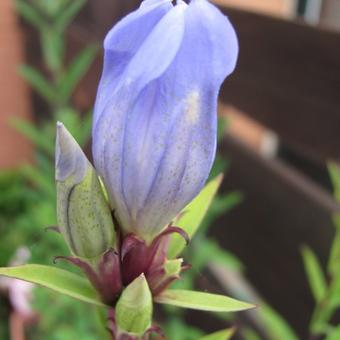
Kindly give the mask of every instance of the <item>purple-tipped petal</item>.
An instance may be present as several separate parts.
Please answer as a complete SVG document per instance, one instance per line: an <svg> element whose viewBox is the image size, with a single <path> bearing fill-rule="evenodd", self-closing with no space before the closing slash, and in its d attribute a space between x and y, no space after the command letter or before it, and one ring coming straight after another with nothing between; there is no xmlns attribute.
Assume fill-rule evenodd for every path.
<svg viewBox="0 0 340 340"><path fill-rule="evenodd" d="M172 220L184 206L196 196L203 186L209 174L215 154L216 144L217 100L218 92L222 82L233 70L237 61L238 48L237 39L233 28L225 16L206 0L194 0L188 5L181 1L164 15L154 25L146 36L130 49L133 55L122 63L119 75L104 68L103 79L116 76L117 82L113 85L113 79L104 92L100 86L98 93L93 134L93 149L95 164L104 181L110 197L111 203L125 232L133 232L149 242ZM149 9L164 2L149 0ZM106 60L108 55L108 44L106 44ZM109 37L105 41L116 42ZM110 51L116 47L110 45ZM130 25L133 33L134 25ZM145 17L139 17L141 22Z"/></svg>

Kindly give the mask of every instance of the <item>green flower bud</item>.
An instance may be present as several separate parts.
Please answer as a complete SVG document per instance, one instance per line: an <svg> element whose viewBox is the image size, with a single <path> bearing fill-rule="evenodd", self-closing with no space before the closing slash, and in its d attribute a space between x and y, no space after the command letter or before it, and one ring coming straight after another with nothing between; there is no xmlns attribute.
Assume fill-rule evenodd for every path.
<svg viewBox="0 0 340 340"><path fill-rule="evenodd" d="M165 264L164 265L165 272L165 276L168 277L175 275L179 275L182 269L183 259L181 258L177 258L179 259L166 260Z"/></svg>
<svg viewBox="0 0 340 340"><path fill-rule="evenodd" d="M100 182L94 169L77 143L61 122L57 122L56 151L56 175L57 197L57 211L58 223L60 230L73 254L80 257L87 258L93 258L98 256L114 245L115 235L110 209L104 195Z"/></svg>
<svg viewBox="0 0 340 340"><path fill-rule="evenodd" d="M150 328L152 320L152 308L153 310L152 296L146 279L144 274L142 274L127 286L121 295L116 306L116 320L118 328L121 333L127 333L133 336L141 336Z"/></svg>

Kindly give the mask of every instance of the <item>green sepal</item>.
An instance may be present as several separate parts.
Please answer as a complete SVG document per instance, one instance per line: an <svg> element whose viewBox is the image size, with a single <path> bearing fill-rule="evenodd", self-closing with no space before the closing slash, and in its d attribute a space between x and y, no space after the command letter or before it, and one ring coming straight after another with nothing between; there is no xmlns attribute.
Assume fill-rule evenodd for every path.
<svg viewBox="0 0 340 340"><path fill-rule="evenodd" d="M152 321L152 309L153 311L152 295L145 277L144 274L142 274L138 277L124 289L116 305L116 320L118 328L120 332L135 336L142 336L151 325Z"/></svg>
<svg viewBox="0 0 340 340"><path fill-rule="evenodd" d="M68 271L56 267L41 265L30 264L26 265L13 267L0 268L0 274L7 277L19 279L43 286L57 292L74 298L81 301L100 306L104 306L96 292L89 282L81 277Z"/></svg>
<svg viewBox="0 0 340 340"><path fill-rule="evenodd" d="M240 301L226 296L202 292L192 291L189 290L169 289L154 298L155 302L162 304L166 304L184 308L207 311L218 312L233 312L246 310L250 309L255 308L255 305Z"/></svg>
<svg viewBox="0 0 340 340"><path fill-rule="evenodd" d="M188 235L191 239L197 230L204 217L208 210L210 205L212 202L223 179L223 175L221 174L209 182L202 190L182 211L179 215L178 219L174 221L174 225L184 230ZM178 234L174 234L171 239L168 250L168 258L176 258L183 250L186 244L184 240Z"/></svg>

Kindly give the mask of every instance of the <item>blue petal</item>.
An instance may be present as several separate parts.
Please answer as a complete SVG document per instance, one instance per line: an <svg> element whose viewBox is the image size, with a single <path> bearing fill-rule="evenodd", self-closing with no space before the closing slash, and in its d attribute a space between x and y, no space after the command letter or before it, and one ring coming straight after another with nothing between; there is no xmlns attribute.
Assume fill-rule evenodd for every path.
<svg viewBox="0 0 340 340"><path fill-rule="evenodd" d="M150 119L154 125L149 131L156 134L156 138L145 143L149 148L149 154L143 157L148 160L152 159L156 141L161 140L162 132L168 137L163 150L163 156L156 171L156 176L148 193L147 199L141 204L142 207L137 216L138 228L151 230L155 233L167 223L190 201L196 196L203 186L209 174L215 154L216 144L217 95L222 82L233 70L236 63L238 51L237 39L234 31L228 20L213 6L203 0L196 0L191 3L186 11L185 22L185 33L179 53L167 72L155 83L155 88L158 105L153 105L159 120L164 119L160 122L151 117ZM171 122L165 120L165 114L170 112ZM148 169L144 176L152 172Z"/></svg>
<svg viewBox="0 0 340 340"><path fill-rule="evenodd" d="M213 6L204 0L193 0L188 7L182 2L166 14L141 45L122 73L120 85L113 96L108 99L107 105L101 108L101 115L94 137L94 157L97 168L103 177L119 219L125 230L135 232L144 238L150 239L155 235L191 200L196 196L203 186L209 174L215 154L216 144L217 97L220 86L225 77L232 72L235 66L238 52L236 35L229 21Z"/></svg>
<svg viewBox="0 0 340 340"><path fill-rule="evenodd" d="M137 79L132 85L125 73L123 74L121 84L111 87L111 93L100 93L101 89L97 90L103 98L100 104L96 103L96 107L98 119L96 125L93 129L93 154L96 167L103 178L110 196L111 202L118 215L119 219L127 230L131 224L131 220L126 202L122 185L123 181L123 170L124 156L123 149L126 149L125 145L125 131L133 109L134 104L140 94L136 89L136 84L141 79ZM168 13L153 29L158 32L159 37L156 37L160 42L165 35L170 39L163 39L163 41L169 41L170 45L180 47L180 43L182 39L184 25L183 18L183 13L178 6ZM159 63L161 71L168 67L170 61L164 57L165 67L162 67L162 62ZM145 54L144 43L140 48L140 55ZM173 59L177 51L172 51ZM180 34L171 34L177 30ZM127 68L128 73L131 68ZM143 73L139 76L143 77ZM102 104L106 101L105 105Z"/></svg>
<svg viewBox="0 0 340 340"><path fill-rule="evenodd" d="M118 85L120 77L126 66L147 37L154 27L172 7L171 0L144 0L139 9L133 12L119 22L110 30L105 39L104 44L105 53L104 60L104 66L96 100L96 106L102 107L110 97L114 88ZM101 110L95 109L93 123L94 129L99 117Z"/></svg>

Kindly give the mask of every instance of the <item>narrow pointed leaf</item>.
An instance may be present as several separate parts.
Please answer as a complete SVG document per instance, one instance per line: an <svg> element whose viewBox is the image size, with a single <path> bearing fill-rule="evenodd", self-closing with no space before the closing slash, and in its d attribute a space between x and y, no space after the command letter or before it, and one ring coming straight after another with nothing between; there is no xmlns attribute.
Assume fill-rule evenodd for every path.
<svg viewBox="0 0 340 340"><path fill-rule="evenodd" d="M60 293L91 304L102 306L104 305L100 300L96 292L86 280L79 276L70 272L54 267L42 265L38 265L30 264L32 265L27 265L12 267L0 268L0 274L7 277L14 278L34 283L45 287Z"/></svg>
<svg viewBox="0 0 340 340"><path fill-rule="evenodd" d="M35 187L40 189L42 193L47 195L50 199L54 201L55 199L55 188L54 184L50 179L48 176L43 176L41 172L41 170L36 167L29 164L24 164L21 168L21 172L25 178L26 179L31 183L35 185Z"/></svg>
<svg viewBox="0 0 340 340"><path fill-rule="evenodd" d="M47 25L45 20L37 10L30 4L25 0L16 0L15 5L16 8L19 13L32 25L38 29L41 30L45 29Z"/></svg>
<svg viewBox="0 0 340 340"><path fill-rule="evenodd" d="M340 202L340 171L339 166L335 163L330 162L328 165L328 168L329 174L333 187L334 196L337 201Z"/></svg>
<svg viewBox="0 0 340 340"><path fill-rule="evenodd" d="M155 298L155 301L161 304L167 304L180 307L199 310L219 312L233 312L245 310L250 309L256 307L254 305L244 302L236 300L232 298L221 295L185 290L180 290L175 289L173 290L168 290L164 292Z"/></svg>
<svg viewBox="0 0 340 340"><path fill-rule="evenodd" d="M41 133L41 130L31 123L23 119L17 118L18 117L14 117L10 120L10 124L21 133L42 150L46 151L48 154L53 155L54 151L54 143L52 137L51 139L49 134L47 137L44 133Z"/></svg>
<svg viewBox="0 0 340 340"><path fill-rule="evenodd" d="M193 237L209 208L209 207L212 202L223 179L223 175L219 175L214 179L209 182L202 190L195 199L186 206L183 210L178 221L173 222L175 225L183 229L188 235L191 239ZM186 244L184 240L178 235L174 234L172 237L169 247L168 254L168 258L175 258L181 253L184 248Z"/></svg>
<svg viewBox="0 0 340 340"><path fill-rule="evenodd" d="M55 90L53 89L49 83L44 77L42 74L41 74L35 69L31 67L26 65L22 65L19 69L19 72L22 77L45 99L49 102L54 102L56 99L57 94Z"/></svg>
<svg viewBox="0 0 340 340"><path fill-rule="evenodd" d="M339 262L340 256L340 214L334 214L333 218L333 222L335 229L335 235L331 246L330 257L328 264L328 271L331 276L337 277L340 269L340 260ZM329 174L333 187L333 195L336 201L340 203L340 171L339 166L335 163L329 163L328 166Z"/></svg>
<svg viewBox="0 0 340 340"><path fill-rule="evenodd" d="M68 127L68 129L74 138L80 146L84 147L88 141L90 137L92 125L92 110L87 111L83 114L81 114L73 108L69 107L65 107L57 111L56 116L56 120L63 122L64 125Z"/></svg>
<svg viewBox="0 0 340 340"><path fill-rule="evenodd" d="M261 304L261 308L258 309L259 318L263 322L265 326L269 336L273 339L298 340L298 336L297 336L292 328L288 323L281 315L268 305L262 302Z"/></svg>
<svg viewBox="0 0 340 340"><path fill-rule="evenodd" d="M64 54L64 37L59 34L52 29L45 29L41 34L41 43L44 60L49 70L56 73L60 72L62 66Z"/></svg>
<svg viewBox="0 0 340 340"><path fill-rule="evenodd" d="M65 73L61 80L59 89L61 98L66 102L78 84L81 79L85 74L88 70L96 55L98 51L98 46L94 45L84 49L72 62L68 69Z"/></svg>
<svg viewBox="0 0 340 340"><path fill-rule="evenodd" d="M231 338L235 332L235 329L233 328L229 329L227 329L216 332L213 333L202 337L198 340L227 340L231 339Z"/></svg>
<svg viewBox="0 0 340 340"><path fill-rule="evenodd" d="M306 246L302 248L302 253L304 264L304 266L307 277L311 291L316 302L320 302L324 297L327 289L327 285L325 277L317 256L314 253L310 248Z"/></svg>
<svg viewBox="0 0 340 340"><path fill-rule="evenodd" d="M67 7L66 9L57 15L56 20L55 26L59 32L63 32L65 30L72 20L78 13L86 3L86 0L73 0Z"/></svg>

